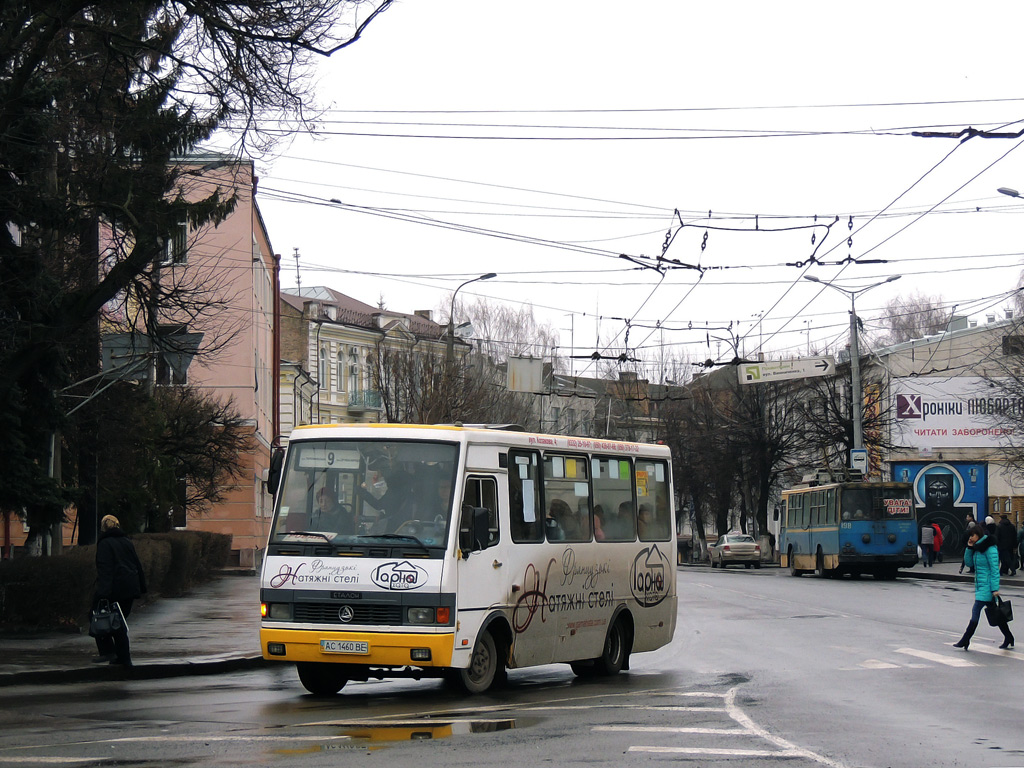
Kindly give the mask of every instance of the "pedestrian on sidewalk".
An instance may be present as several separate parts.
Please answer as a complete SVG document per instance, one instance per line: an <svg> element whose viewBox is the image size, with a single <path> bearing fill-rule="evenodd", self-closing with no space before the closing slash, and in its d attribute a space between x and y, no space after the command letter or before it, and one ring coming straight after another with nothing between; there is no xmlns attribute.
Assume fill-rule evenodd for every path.
<svg viewBox="0 0 1024 768"><path fill-rule="evenodd" d="M982 611L986 606L993 605L999 596L999 560L996 544L984 525L978 524L971 534L964 555L964 563L975 569L975 597L970 621L962 637L954 646L967 651L972 637L978 625ZM1006 649L1014 646L1014 638L1005 620L998 626L1005 640L999 648Z"/></svg>
<svg viewBox="0 0 1024 768"><path fill-rule="evenodd" d="M934 529L934 559L941 563L942 561L942 554L941 550L944 539L941 528L937 523L933 523L931 527Z"/></svg>
<svg viewBox="0 0 1024 768"><path fill-rule="evenodd" d="M112 515L105 515L101 521L101 532L97 542L96 551L97 584L93 604L94 610L101 600L107 600L110 604L117 603L123 616L127 618L131 612L133 600L147 593L144 571L132 542L121 529L118 519ZM105 662L127 666L132 665L127 625L110 634L96 637L99 656L94 659L95 664Z"/></svg>
<svg viewBox="0 0 1024 768"><path fill-rule="evenodd" d="M920 540L920 545L923 567L929 567L934 565L934 538L935 532L931 525L927 524L921 527Z"/></svg>
<svg viewBox="0 0 1024 768"><path fill-rule="evenodd" d="M1016 565L1014 561L1015 551L1017 547L1017 535L1016 530L1006 514L1002 514L996 529L996 537L999 554L1001 575L1015 576L1016 572Z"/></svg>
<svg viewBox="0 0 1024 768"><path fill-rule="evenodd" d="M1018 567L1024 567L1024 520L1023 519L1017 534L1018 550Z"/></svg>

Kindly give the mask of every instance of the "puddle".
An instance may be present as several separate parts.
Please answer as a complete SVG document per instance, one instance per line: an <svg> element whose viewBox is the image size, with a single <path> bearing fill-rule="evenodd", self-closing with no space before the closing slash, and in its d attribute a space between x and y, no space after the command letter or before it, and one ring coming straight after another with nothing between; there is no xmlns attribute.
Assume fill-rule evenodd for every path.
<svg viewBox="0 0 1024 768"><path fill-rule="evenodd" d="M413 721L375 722L342 721L311 723L306 725L327 726L339 728L338 736L331 737L333 743L313 744L303 748L274 750L276 754L288 755L307 754L348 749L372 749L392 742L441 739L453 736L496 732L510 730L527 725L522 718L516 719L500 718L496 719L418 720ZM318 737L310 737L310 741L316 741ZM333 739L344 740L340 744Z"/></svg>

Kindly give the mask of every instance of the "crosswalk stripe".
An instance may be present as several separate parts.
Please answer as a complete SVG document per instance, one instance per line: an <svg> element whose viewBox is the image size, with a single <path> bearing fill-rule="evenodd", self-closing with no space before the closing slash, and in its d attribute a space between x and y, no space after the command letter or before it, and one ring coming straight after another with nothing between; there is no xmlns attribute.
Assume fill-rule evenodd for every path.
<svg viewBox="0 0 1024 768"><path fill-rule="evenodd" d="M704 748L690 747L630 746L627 752L639 752L669 754L710 755L734 757L807 757L802 751L786 750L751 749Z"/></svg>
<svg viewBox="0 0 1024 768"><path fill-rule="evenodd" d="M708 728L677 726L594 726L591 731L630 733L661 733L723 735L752 735L749 731L739 728Z"/></svg>
<svg viewBox="0 0 1024 768"><path fill-rule="evenodd" d="M1024 660L1024 653L1019 652L1007 649L1000 649L983 645L972 645L970 648L971 653L975 651L986 654L1002 657L1006 657Z"/></svg>
<svg viewBox="0 0 1024 768"><path fill-rule="evenodd" d="M869 669L894 669L899 668L899 665L874 659L868 659L859 663L859 666Z"/></svg>
<svg viewBox="0 0 1024 768"><path fill-rule="evenodd" d="M938 663L953 667L975 667L980 665L962 658L956 658L921 650L909 648L899 648L895 652Z"/></svg>

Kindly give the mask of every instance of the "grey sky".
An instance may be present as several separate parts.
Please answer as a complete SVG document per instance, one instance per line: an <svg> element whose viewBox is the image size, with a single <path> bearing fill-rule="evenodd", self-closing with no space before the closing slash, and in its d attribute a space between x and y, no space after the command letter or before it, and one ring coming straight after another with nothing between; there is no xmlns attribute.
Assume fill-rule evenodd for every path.
<svg viewBox="0 0 1024 768"><path fill-rule="evenodd" d="M275 248L283 255L283 285L295 285L294 248L300 249L303 285L326 284L372 305L380 297L398 311L437 307L462 280L493 270L499 277L463 290L499 301L532 302L580 355L594 351L596 333L618 353L630 320L629 346L651 359L663 343L701 360L720 351L698 327L735 325L751 354L761 338L772 354L790 355L837 342L845 334L847 302L840 294L799 279L805 273L853 287L904 274L858 301L858 311L868 317L897 293L939 294L965 314L1001 311L1018 277L1024 236L1024 203L995 193L1000 185L1024 189L1022 139L927 139L910 136L912 130L1022 129L1024 120L1020 35L1024 14L1019 3L869 2L852 3L672 2L404 2L381 15L361 41L322 65L318 93L327 111L318 139L298 138L261 171L261 204ZM816 248L819 260L886 259L885 264L806 265ZM665 257L676 261L662 274L637 263L655 264L670 231L674 235Z"/></svg>

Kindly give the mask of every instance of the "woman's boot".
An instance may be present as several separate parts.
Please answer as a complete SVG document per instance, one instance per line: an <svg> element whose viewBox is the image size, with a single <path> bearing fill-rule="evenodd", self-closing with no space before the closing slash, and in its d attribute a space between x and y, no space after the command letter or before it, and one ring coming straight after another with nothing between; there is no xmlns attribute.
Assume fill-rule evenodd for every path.
<svg viewBox="0 0 1024 768"><path fill-rule="evenodd" d="M1014 645L1014 636L1010 630L1007 622L1003 622L999 627L1003 634L1004 638L1004 643L999 647L1002 649L1012 648Z"/></svg>
<svg viewBox="0 0 1024 768"><path fill-rule="evenodd" d="M978 625L977 621L971 621L968 625L962 637L958 642L954 644L954 647L969 650L969 643Z"/></svg>

